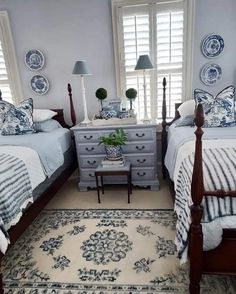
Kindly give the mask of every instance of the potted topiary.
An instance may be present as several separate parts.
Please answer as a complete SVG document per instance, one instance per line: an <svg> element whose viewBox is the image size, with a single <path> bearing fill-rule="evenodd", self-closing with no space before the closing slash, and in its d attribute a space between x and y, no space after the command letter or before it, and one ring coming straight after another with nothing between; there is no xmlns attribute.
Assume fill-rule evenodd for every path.
<svg viewBox="0 0 236 294"><path fill-rule="evenodd" d="M127 135L124 131L124 130L120 128L121 129L116 129L115 132L110 133L108 136L104 136L100 137L99 141L99 145L102 144L103 144L105 148L106 158L109 160L116 160L122 157L122 150L121 146L126 144L127 139Z"/></svg>
<svg viewBox="0 0 236 294"><path fill-rule="evenodd" d="M103 110L103 106L102 104L103 100L107 98L107 90L103 88L98 88L95 93L96 97L100 100L101 106L101 110Z"/></svg>
<svg viewBox="0 0 236 294"><path fill-rule="evenodd" d="M129 88L126 92L126 94L125 92L127 98L129 99L130 103L130 110L133 110L132 105L133 101L136 99L137 95L137 90L133 88Z"/></svg>

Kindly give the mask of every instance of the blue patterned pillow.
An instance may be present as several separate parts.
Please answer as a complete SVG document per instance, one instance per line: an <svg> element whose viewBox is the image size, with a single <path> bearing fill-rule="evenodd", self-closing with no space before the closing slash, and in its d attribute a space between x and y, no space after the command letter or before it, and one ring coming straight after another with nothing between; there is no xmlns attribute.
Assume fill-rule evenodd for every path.
<svg viewBox="0 0 236 294"><path fill-rule="evenodd" d="M6 112L4 121L2 127L2 135L18 135L25 134L34 133L35 131L32 114L33 114L33 100L34 99L30 98L21 102L19 106L15 106L7 102L4 103L6 103L6 107L9 107L8 111Z"/></svg>
<svg viewBox="0 0 236 294"><path fill-rule="evenodd" d="M204 113L204 127L224 127L231 126L235 124L234 103L234 98L235 90L234 86L229 86L223 90L214 97L214 96L207 92L199 89L194 89L194 97L197 104L200 103L203 105Z"/></svg>
<svg viewBox="0 0 236 294"><path fill-rule="evenodd" d="M4 122L7 111L10 109L10 103L5 102L7 101L0 100L0 130L2 129L3 123Z"/></svg>

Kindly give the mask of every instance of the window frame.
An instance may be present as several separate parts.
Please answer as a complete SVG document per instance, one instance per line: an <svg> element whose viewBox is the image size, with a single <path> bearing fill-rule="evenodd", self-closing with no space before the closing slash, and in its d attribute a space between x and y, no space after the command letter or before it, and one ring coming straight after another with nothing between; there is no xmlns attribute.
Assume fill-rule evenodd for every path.
<svg viewBox="0 0 236 294"><path fill-rule="evenodd" d="M124 6L130 6L150 4L165 3L173 3L180 2L177 0L112 0L112 15L113 35L114 49L115 63L116 81L116 85L118 97L124 97L123 83L125 80L125 74L122 68L122 60L121 62L122 54L122 45L123 41L122 26L122 17L119 13L119 10ZM182 90L182 102L183 102L192 98L192 90L193 68L193 59L194 37L194 30L195 8L195 0L184 0L184 9L185 13L184 24L184 30L185 40L183 50L183 56L184 56L182 73L183 77ZM151 78L151 86L153 90L151 95L157 95L156 90L156 78L157 72L155 71ZM152 45L150 57L153 61L155 68L156 66L156 62L154 56L154 50L152 42L151 44ZM151 13L150 21L155 23L155 13ZM156 99L152 99L152 105L151 109L157 106L156 103L157 103ZM153 38L150 38L151 43Z"/></svg>
<svg viewBox="0 0 236 294"><path fill-rule="evenodd" d="M16 104L20 103L23 99L22 85L18 68L17 60L14 47L14 43L10 24L8 13L7 11L0 11L0 38L1 40L4 59L6 66L9 85L11 91L13 103Z"/></svg>

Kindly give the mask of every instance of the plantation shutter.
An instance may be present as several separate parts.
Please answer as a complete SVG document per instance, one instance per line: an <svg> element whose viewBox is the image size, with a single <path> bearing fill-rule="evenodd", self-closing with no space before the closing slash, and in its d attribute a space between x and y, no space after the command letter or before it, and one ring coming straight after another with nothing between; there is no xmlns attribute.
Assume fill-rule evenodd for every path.
<svg viewBox="0 0 236 294"><path fill-rule="evenodd" d="M136 99L133 104L136 111L140 120L144 115L144 105L143 82L143 73L135 71L134 69L136 65L139 55L150 54L150 25L149 8L146 4L134 7L126 7L122 8L122 24L123 28L122 33L123 44L122 49L122 56L124 76L125 78L123 82L123 95L128 88L134 88L138 90L138 95ZM150 77L147 73L146 81L147 85L147 95L148 111L150 115Z"/></svg>
<svg viewBox="0 0 236 294"><path fill-rule="evenodd" d="M139 119L142 119L144 114L143 76L143 72L135 71L134 69L139 56L147 53L150 57L154 66L154 70L147 71L147 101L148 115L154 119L162 119L162 109L163 89L162 85L163 77L167 78L167 89L166 93L167 103L167 118L173 118L175 113L175 103L181 102L183 98L184 72L185 61L184 59L185 37L184 33L185 17L185 0L151 1L147 0L148 4L139 4L135 5L134 1L130 1L128 6L124 3L118 7L118 17L119 21L117 26L118 38L119 67L120 81L120 94L125 98L125 92L130 86L138 90L138 96L135 102L135 108Z"/></svg>
<svg viewBox="0 0 236 294"><path fill-rule="evenodd" d="M184 11L181 2L174 5L165 5L157 4L156 23L156 41L157 83L157 117L162 118L162 85L163 77L165 76L167 80L167 89L166 93L167 103L167 118L173 118L175 113L175 103L181 102L182 98L183 80L183 58L184 36Z"/></svg>
<svg viewBox="0 0 236 294"><path fill-rule="evenodd" d="M5 101L12 103L12 97L8 75L5 61L2 47L1 40L0 43L0 89L2 93L2 99Z"/></svg>

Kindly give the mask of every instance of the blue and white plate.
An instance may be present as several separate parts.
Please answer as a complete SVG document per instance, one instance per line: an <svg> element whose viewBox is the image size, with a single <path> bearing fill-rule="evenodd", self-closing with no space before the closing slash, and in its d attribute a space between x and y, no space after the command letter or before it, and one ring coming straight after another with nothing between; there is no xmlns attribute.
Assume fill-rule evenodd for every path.
<svg viewBox="0 0 236 294"><path fill-rule="evenodd" d="M206 37L205 38L202 43L202 52L206 57L211 58L217 57L217 56L221 54L224 48L224 42L223 38L219 35L215 34L211 34Z"/></svg>
<svg viewBox="0 0 236 294"><path fill-rule="evenodd" d="M217 81L218 80L222 77L222 71L221 67L217 64L206 64L202 69L200 75L201 80L204 84L209 86L214 85Z"/></svg>
<svg viewBox="0 0 236 294"><path fill-rule="evenodd" d="M37 49L32 49L28 51L25 56L25 62L27 66L28 67L32 70L33 70L37 71L42 69L44 65L45 59L43 53Z"/></svg>
<svg viewBox="0 0 236 294"><path fill-rule="evenodd" d="M34 76L33 76L30 82L30 85L33 92L37 94L42 95L46 94L49 89L49 82L47 78L45 76L41 75L36 75Z"/></svg>

